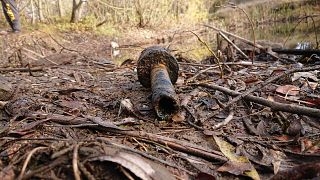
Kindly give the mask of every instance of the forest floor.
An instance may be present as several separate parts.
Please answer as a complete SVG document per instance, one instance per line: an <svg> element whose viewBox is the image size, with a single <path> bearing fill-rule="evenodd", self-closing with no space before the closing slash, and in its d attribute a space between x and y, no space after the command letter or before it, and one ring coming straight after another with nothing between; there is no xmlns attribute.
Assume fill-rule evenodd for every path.
<svg viewBox="0 0 320 180"><path fill-rule="evenodd" d="M184 34L176 34L170 41L160 35L146 38L145 33L139 38L118 39L119 48L115 49L111 48L111 39L86 33L63 33L53 35L37 31L36 32L2 36L1 41L2 47L0 69L0 179L138 179L220 179L245 179L249 176L253 179L268 179L277 174L273 179L312 178L320 176L320 111L319 74L320 66L315 64L319 59L319 54L305 57L290 55L280 55L273 52L255 49L254 63L239 53L232 46L224 46L218 55L221 61L219 67L212 56L197 62L186 57L178 50L172 51L180 66L178 82L174 86L181 105L180 112L169 121L158 120L151 103L151 90L142 86L137 79L136 63L140 52L146 47L157 44L165 47L179 43L187 42ZM115 63L113 54L119 49L123 51L131 49L132 56ZM250 57L254 49L249 46L242 46L242 50ZM236 102L237 92L248 93Z"/></svg>

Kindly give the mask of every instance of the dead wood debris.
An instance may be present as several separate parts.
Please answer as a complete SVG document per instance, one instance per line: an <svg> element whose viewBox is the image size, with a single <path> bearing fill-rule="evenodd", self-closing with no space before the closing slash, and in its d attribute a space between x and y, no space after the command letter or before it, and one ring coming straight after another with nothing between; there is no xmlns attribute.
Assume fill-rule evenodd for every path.
<svg viewBox="0 0 320 180"><path fill-rule="evenodd" d="M106 59L106 43L111 40L89 35L68 35L57 38L45 33L36 33L23 36L23 39L6 39L15 42L5 56L11 61L2 61L0 71L11 86L0 86L0 126L0 179L103 179L154 179L175 178L179 179L198 178L234 178L238 176L246 176L256 179L261 178L286 179L290 177L313 178L319 176L320 140L319 122L320 112L320 91L318 75L319 65L301 65L293 58L267 51L267 48L215 27L231 45L226 48L237 48L231 59L222 48L219 55L220 63L215 58L201 63L191 62L181 57L179 64L181 69L175 90L181 101L181 112L170 121L159 121L156 117L150 102L150 92L138 83L134 63L119 67ZM253 64L247 60L249 55L237 46L237 41L243 41L260 49ZM263 61L257 58L263 56L272 56L272 61ZM199 32L196 37L203 41ZM283 63L289 58L291 64ZM169 47L176 46L173 40ZM216 62L219 64L211 64L207 62ZM63 37L69 41L63 42Z"/></svg>

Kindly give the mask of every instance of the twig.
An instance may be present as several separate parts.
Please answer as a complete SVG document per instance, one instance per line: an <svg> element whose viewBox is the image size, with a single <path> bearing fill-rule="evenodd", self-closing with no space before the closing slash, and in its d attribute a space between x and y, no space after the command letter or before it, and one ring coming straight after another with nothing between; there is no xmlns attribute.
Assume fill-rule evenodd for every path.
<svg viewBox="0 0 320 180"><path fill-rule="evenodd" d="M214 67L209 67L205 69L201 70L193 76L186 80L187 83L192 81L196 79L198 76L210 70L218 68L218 66L212 66Z"/></svg>
<svg viewBox="0 0 320 180"><path fill-rule="evenodd" d="M314 24L314 20L313 17L308 15L309 16L302 17L295 26L287 38L284 42L283 44L285 47L285 45L289 39L295 31L298 26L304 19L308 19L310 17L312 19L313 23L314 30L316 43L317 45L317 49L319 45L317 38L317 32Z"/></svg>
<svg viewBox="0 0 320 180"><path fill-rule="evenodd" d="M132 176L128 171L129 170L127 170L121 166L120 167L120 171L126 176L128 180L135 180Z"/></svg>
<svg viewBox="0 0 320 180"><path fill-rule="evenodd" d="M202 40L197 34L192 31L190 31L191 33L195 35L198 39L207 49L214 57L216 60L217 61L216 64L218 64L220 71L221 74L220 75L221 79L223 76L223 69L221 65L221 61L220 60L217 56L211 49L207 44L207 43Z"/></svg>
<svg viewBox="0 0 320 180"><path fill-rule="evenodd" d="M188 124L194 127L195 129L203 131L204 130L206 130L204 128L197 125L192 122L191 122L190 118L187 118L187 120ZM187 106L183 106L183 107L190 115L194 120L194 122L198 122L197 121L195 117L191 112Z"/></svg>
<svg viewBox="0 0 320 180"><path fill-rule="evenodd" d="M217 129L221 128L221 127L226 125L232 120L234 116L234 112L232 110L224 121L219 123L214 126L213 125L213 129Z"/></svg>
<svg viewBox="0 0 320 180"><path fill-rule="evenodd" d="M59 158L54 161L50 164L45 166L40 167L40 168L29 173L24 176L23 179L29 179L35 175L36 174L43 173L49 171L51 169L55 168L55 167L60 165L61 167L62 163L63 163L67 161L67 158L66 157L62 157L60 158Z"/></svg>
<svg viewBox="0 0 320 180"><path fill-rule="evenodd" d="M220 63L220 65L233 65L248 66L265 67L267 67L267 65L262 63L258 63L252 64L252 62L246 61L242 61L238 62L230 62ZM215 65L204 64L196 63L190 63L180 62L177 64L182 65L190 66L207 67L217 67L219 66L215 64Z"/></svg>
<svg viewBox="0 0 320 180"><path fill-rule="evenodd" d="M254 45L253 47L255 48L256 40L254 27L253 22L249 15L248 14L244 9L240 7L235 5L236 4L228 3L230 4L232 8L237 8L241 10L246 16L250 23L251 29L252 29L252 33ZM253 49L252 62L253 64L255 53L255 49Z"/></svg>
<svg viewBox="0 0 320 180"><path fill-rule="evenodd" d="M72 161L74 176L75 180L81 180L80 176L80 172L78 166L78 154L79 144L76 144L74 147L73 155L73 159Z"/></svg>
<svg viewBox="0 0 320 180"><path fill-rule="evenodd" d="M277 111L290 112L288 113L299 114L314 117L320 117L320 110L318 109L301 106L299 106L291 104L285 104L268 100L263 98L250 95L247 95L242 98L246 100L270 107L272 110ZM232 96L238 96L242 94L238 92L231 90L227 88L215 85L203 84L195 84L195 85L204 87L220 91Z"/></svg>
<svg viewBox="0 0 320 180"><path fill-rule="evenodd" d="M103 137L97 137L96 139L104 142L111 145L122 149L128 151L139 154L140 155L152 160L155 161L159 162L170 167L172 167L183 171L188 173L189 174L194 175L194 173L187 170L183 168L173 164L161 159L157 158L146 153L129 147L124 145L119 144L109 141L107 138Z"/></svg>
<svg viewBox="0 0 320 180"><path fill-rule="evenodd" d="M318 66L313 66L309 67L301 68L292 69L288 70L281 74L277 76L274 76L269 78L265 81L262 83L258 84L244 92L240 94L233 99L229 102L227 103L226 108L227 108L236 103L244 97L257 90L260 89L274 81L275 81L284 77L290 74L297 72L303 72L308 71L319 70L320 69L320 65L316 65Z"/></svg>
<svg viewBox="0 0 320 180"><path fill-rule="evenodd" d="M107 129L105 130L113 133L125 135L133 137L137 137L141 139L145 139L151 141L167 146L175 150L177 150L183 152L209 160L214 161L226 162L228 160L220 152L213 150L206 149L200 146L195 145L187 142L176 139L171 138L154 134L141 131L121 131L114 129Z"/></svg>
<svg viewBox="0 0 320 180"><path fill-rule="evenodd" d="M34 68L0 68L0 72L12 72L16 71L25 72L30 72L43 71L43 68L41 67L38 67Z"/></svg>
<svg viewBox="0 0 320 180"><path fill-rule="evenodd" d="M70 51L71 52L75 52L80 54L80 52L76 50L68 48L67 48L60 43L59 41L54 38L53 37L50 33L47 33L52 40L58 45L62 47L62 50L60 51L61 53L64 49Z"/></svg>
<svg viewBox="0 0 320 180"><path fill-rule="evenodd" d="M221 36L222 37L230 44L244 57L247 59L249 59L249 57L236 45L222 32L220 31L219 33Z"/></svg>
<svg viewBox="0 0 320 180"><path fill-rule="evenodd" d="M40 54L28 49L23 47L22 50L24 50L37 56L50 62L55 65L59 65L59 64L55 62Z"/></svg>
<svg viewBox="0 0 320 180"><path fill-rule="evenodd" d="M86 168L80 161L79 164L78 163L80 169L84 175L85 175L88 180L95 180L95 178Z"/></svg>
<svg viewBox="0 0 320 180"><path fill-rule="evenodd" d="M47 149L47 147L38 147L34 149L28 154L28 155L24 163L19 176L18 175L18 180L22 180L23 177L28 164L32 156L36 151L44 149Z"/></svg>
<svg viewBox="0 0 320 180"><path fill-rule="evenodd" d="M55 159L62 156L63 155L67 153L73 149L75 148L71 146L68 147L63 149L59 151L54 153L51 155L51 159Z"/></svg>
<svg viewBox="0 0 320 180"><path fill-rule="evenodd" d="M69 139L53 138L22 138L6 137L0 137L0 140L16 141L24 141L28 140L35 141L73 141Z"/></svg>

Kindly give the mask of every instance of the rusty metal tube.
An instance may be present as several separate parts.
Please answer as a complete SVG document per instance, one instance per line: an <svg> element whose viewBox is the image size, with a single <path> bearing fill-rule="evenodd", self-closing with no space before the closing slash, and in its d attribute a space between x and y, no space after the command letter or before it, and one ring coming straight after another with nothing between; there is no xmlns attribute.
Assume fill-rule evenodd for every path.
<svg viewBox="0 0 320 180"><path fill-rule="evenodd" d="M179 110L179 105L177 97L175 92L174 87L170 79L166 66L162 64L156 64L152 67L151 74L151 78L152 98L152 102L155 110L158 117L162 119L167 119L169 118Z"/></svg>

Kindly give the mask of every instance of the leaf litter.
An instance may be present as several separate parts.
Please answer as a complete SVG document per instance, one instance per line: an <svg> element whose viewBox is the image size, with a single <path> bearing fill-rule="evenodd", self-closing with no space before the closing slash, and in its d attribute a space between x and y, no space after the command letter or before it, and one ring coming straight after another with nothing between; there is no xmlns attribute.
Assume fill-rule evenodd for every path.
<svg viewBox="0 0 320 180"><path fill-rule="evenodd" d="M287 55L280 55L281 61L267 56L261 52L252 63L239 54L222 54L224 60L222 68L212 62L213 57L197 62L184 57L179 43L172 42L169 47L178 50L173 52L179 61L180 69L178 83L174 86L183 108L170 121L161 121L157 119L151 104L151 91L138 82L135 61L129 60L121 66L114 64L110 56L105 53L110 52L109 39L88 34L60 35L59 39L67 37L68 43L56 44L55 36L40 32L17 37L8 36L8 41L13 42L6 52L10 59L1 62L0 109L0 179L69 179L73 178L94 179L229 179L249 177L253 179L280 178L288 179L295 175L302 178L314 178L319 176L320 146L319 106L318 65L298 63L294 58L286 62ZM144 48L155 43L141 44L131 39L118 43L126 47L143 47L138 51L132 51L131 59L136 59ZM33 47L29 42L39 41L46 46ZM189 39L199 40L191 34ZM17 57L17 52L22 52L22 56ZM313 173L306 174L303 170Z"/></svg>

